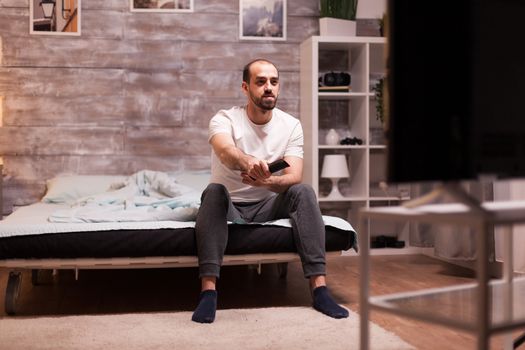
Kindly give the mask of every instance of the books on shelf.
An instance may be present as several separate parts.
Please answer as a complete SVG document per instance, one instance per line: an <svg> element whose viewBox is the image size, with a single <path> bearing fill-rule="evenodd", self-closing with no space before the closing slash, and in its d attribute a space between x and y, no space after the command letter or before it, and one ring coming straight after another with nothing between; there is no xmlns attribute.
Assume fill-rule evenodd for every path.
<svg viewBox="0 0 525 350"><path fill-rule="evenodd" d="M352 90L351 87L352 86L318 86L319 92L349 92Z"/></svg>

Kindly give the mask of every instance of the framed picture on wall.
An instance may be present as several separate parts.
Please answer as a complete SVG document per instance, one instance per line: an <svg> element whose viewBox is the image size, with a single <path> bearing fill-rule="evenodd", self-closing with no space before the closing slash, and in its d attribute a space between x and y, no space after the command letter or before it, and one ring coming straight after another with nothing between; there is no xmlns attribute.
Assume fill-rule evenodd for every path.
<svg viewBox="0 0 525 350"><path fill-rule="evenodd" d="M286 40L286 8L286 0L240 0L239 10L240 18L240 39L257 40Z"/></svg>
<svg viewBox="0 0 525 350"><path fill-rule="evenodd" d="M193 12L193 0L130 0L130 10L133 12Z"/></svg>
<svg viewBox="0 0 525 350"><path fill-rule="evenodd" d="M30 8L30 34L59 35L80 36L81 32L81 0L29 0Z"/></svg>

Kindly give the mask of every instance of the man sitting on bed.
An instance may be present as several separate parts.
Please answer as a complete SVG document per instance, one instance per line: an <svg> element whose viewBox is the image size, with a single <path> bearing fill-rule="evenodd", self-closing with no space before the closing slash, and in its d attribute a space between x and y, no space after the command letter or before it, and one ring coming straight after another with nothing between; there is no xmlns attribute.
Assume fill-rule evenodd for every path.
<svg viewBox="0 0 525 350"><path fill-rule="evenodd" d="M213 147L210 184L203 193L195 227L199 262L199 276L201 280L201 291L199 303L191 319L196 322L211 323L215 318L217 299L216 284L228 239L227 221L238 222L263 222L283 218L291 219L295 244L303 265L304 276L309 279L315 309L333 318L348 318L348 311L333 300L326 287L325 274L325 228L315 194L311 187L301 183L303 168L303 132L299 120L275 107L280 89L279 74L275 65L265 59L258 59L246 64L243 73L242 89L247 98L247 105L219 111L211 120L209 126L209 141ZM269 172L268 163L283 157L290 166L277 175Z"/></svg>

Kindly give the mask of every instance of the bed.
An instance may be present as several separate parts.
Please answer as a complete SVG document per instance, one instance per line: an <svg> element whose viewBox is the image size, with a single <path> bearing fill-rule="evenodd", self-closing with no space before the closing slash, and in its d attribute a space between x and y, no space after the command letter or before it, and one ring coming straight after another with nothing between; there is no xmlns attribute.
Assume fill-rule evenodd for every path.
<svg viewBox="0 0 525 350"><path fill-rule="evenodd" d="M86 208L79 208L78 203L85 202L85 198L104 198L103 206L107 204L107 193L115 193L115 184L127 183L130 177L118 176L78 175L62 175L48 181L46 194L40 202L17 209L0 223L0 265L9 271L5 300L5 310L7 314L15 314L23 270L32 270L32 283L37 286L39 270L72 269L77 279L81 269L164 268L198 266L193 217L187 214L195 213L195 199L206 186L209 176L208 172L178 172L171 174L161 174L162 178L195 191L184 192L184 200L163 199L163 204L184 203L185 207L178 207L154 213L155 221L147 217L134 221L128 221L129 211L112 211L110 220L103 216L82 216ZM263 223L230 223L228 243L223 265L256 265L259 272L262 264L276 264L281 277L286 276L286 263L300 260L295 250L290 224L287 219ZM356 233L348 222L337 217L323 216L325 221L327 258L341 255L342 251L356 247ZM182 216L184 220L171 220Z"/></svg>

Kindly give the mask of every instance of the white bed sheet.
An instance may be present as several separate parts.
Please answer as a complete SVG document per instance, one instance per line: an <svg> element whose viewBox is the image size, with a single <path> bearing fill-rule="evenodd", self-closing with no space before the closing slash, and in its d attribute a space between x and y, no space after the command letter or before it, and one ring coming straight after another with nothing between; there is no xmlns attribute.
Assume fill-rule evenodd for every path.
<svg viewBox="0 0 525 350"><path fill-rule="evenodd" d="M97 231L120 230L165 229L174 228L186 228L195 226L195 221L157 221L135 222L115 222L93 223L52 223L48 221L49 216L58 209L66 209L70 206L66 204L57 204L40 202L28 206L20 207L10 215L0 222L0 237L5 237L55 233L82 232ZM351 231L355 232L351 224L340 218L332 216L323 216L325 225L334 227L343 230ZM274 225L278 226L291 227L289 219L281 219L262 223L250 223L253 224Z"/></svg>
<svg viewBox="0 0 525 350"><path fill-rule="evenodd" d="M133 229L133 230L146 229L155 229L178 228L194 227L195 222L191 221L162 221L140 222L115 222L93 223L52 223L48 221L49 216L57 210L70 208L68 204L55 204L39 202L28 206L18 208L17 210L0 222L0 237L4 237L54 233L79 232Z"/></svg>

